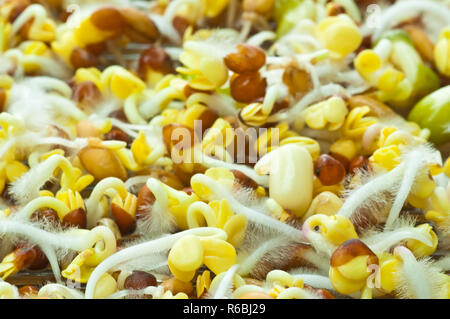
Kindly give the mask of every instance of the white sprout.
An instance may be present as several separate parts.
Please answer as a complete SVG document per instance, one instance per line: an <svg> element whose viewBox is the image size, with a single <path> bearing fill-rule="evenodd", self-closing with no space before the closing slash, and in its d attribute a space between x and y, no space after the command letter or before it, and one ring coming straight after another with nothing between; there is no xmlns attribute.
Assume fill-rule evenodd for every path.
<svg viewBox="0 0 450 319"><path fill-rule="evenodd" d="M445 283L445 277L440 273L440 269L436 267L427 259L417 260L411 251L407 248L403 246L399 246L394 249L394 254L402 260L401 266L395 277L396 285L396 291L402 298L423 299L428 299L439 298L439 293Z"/></svg>
<svg viewBox="0 0 450 319"><path fill-rule="evenodd" d="M381 198L376 196L386 191L395 194L394 202L389 213L386 225L387 228L391 227L397 219L404 204L411 190L415 179L420 171L430 160L434 154L427 145L419 145L405 152L402 159L401 163L387 173L378 175L362 186L351 192L338 213L350 219L360 206L367 206L374 202L381 202Z"/></svg>
<svg viewBox="0 0 450 319"><path fill-rule="evenodd" d="M174 243L180 238L189 234L200 236L211 236L220 238L226 240L227 236L225 232L217 228L205 227L201 227L179 232L168 236L142 243L119 251L102 261L95 269L89 278L86 288L86 299L92 299L96 285L101 276L115 266L119 264L135 258L138 258L145 255L159 253L170 250Z"/></svg>
<svg viewBox="0 0 450 319"><path fill-rule="evenodd" d="M236 107L236 102L229 96L224 94L216 93L212 94L200 93L195 93L190 95L186 102L187 105L191 105L196 103L200 103L205 104L209 108L220 116L237 116L238 110Z"/></svg>
<svg viewBox="0 0 450 319"><path fill-rule="evenodd" d="M339 211L338 214L342 215L348 218L352 217L352 216L361 205L366 203L367 199L376 198L377 194L391 188L396 184L403 174L406 167L405 163L403 162L389 172L385 174L380 175L374 178L364 185L353 192L347 199Z"/></svg>
<svg viewBox="0 0 450 319"><path fill-rule="evenodd" d="M246 255L241 253L237 256L240 260L240 268L238 273L243 276L251 273L256 266L268 252L274 251L286 243L286 239L282 237L277 237L263 242L254 250L250 254Z"/></svg>
<svg viewBox="0 0 450 319"><path fill-rule="evenodd" d="M25 204L35 198L39 197L39 191L46 182L53 177L53 173L56 168L60 167L66 175L69 181L73 176L73 168L71 163L66 157L56 154L54 154L37 165L31 168L28 172L24 174L16 181L12 183L10 190L11 195L21 204Z"/></svg>

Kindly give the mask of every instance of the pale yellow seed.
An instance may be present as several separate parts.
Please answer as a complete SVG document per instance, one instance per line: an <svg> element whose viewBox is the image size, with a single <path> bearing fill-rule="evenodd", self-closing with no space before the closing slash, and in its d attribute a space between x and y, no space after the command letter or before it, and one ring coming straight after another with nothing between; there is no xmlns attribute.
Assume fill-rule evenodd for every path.
<svg viewBox="0 0 450 319"><path fill-rule="evenodd" d="M203 247L200 239L196 236L191 235L187 235L179 239L173 246L169 254L169 259L172 265L178 269L182 271L190 271L194 270L198 268L202 265L203 261Z"/></svg>
<svg viewBox="0 0 450 319"><path fill-rule="evenodd" d="M275 153L270 165L269 195L285 209L289 209L293 211L297 217L301 217L307 210L312 200L313 180L313 167L312 158L309 152L303 147L292 144L287 144L274 151Z"/></svg>
<svg viewBox="0 0 450 319"><path fill-rule="evenodd" d="M104 299L111 295L112 294L117 291L117 285L116 281L110 274L106 273L98 280L96 287L95 286L94 297L96 299Z"/></svg>

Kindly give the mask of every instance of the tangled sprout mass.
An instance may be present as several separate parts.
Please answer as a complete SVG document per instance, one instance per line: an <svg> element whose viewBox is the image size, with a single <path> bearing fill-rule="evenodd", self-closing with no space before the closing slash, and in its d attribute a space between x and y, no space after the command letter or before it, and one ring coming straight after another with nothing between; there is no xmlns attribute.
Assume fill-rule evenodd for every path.
<svg viewBox="0 0 450 319"><path fill-rule="evenodd" d="M122 0L0 0L0 298L99 299L301 299L450 298L450 24L449 0L162 0L144 1Z"/></svg>

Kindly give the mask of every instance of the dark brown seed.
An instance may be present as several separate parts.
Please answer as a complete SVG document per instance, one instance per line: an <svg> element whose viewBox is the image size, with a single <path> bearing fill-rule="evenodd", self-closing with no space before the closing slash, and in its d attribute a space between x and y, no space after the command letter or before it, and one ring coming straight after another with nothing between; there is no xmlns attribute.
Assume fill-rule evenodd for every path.
<svg viewBox="0 0 450 319"><path fill-rule="evenodd" d="M136 219L146 218L151 212L148 208L154 203L155 199L154 195L146 185L144 185L140 190L138 194L137 202Z"/></svg>
<svg viewBox="0 0 450 319"><path fill-rule="evenodd" d="M77 84L75 84L74 90L73 97L76 102L85 102L90 103L94 102L100 98L101 94L97 86L93 82L89 81L85 81Z"/></svg>
<svg viewBox="0 0 450 319"><path fill-rule="evenodd" d="M237 52L231 53L224 57L224 62L227 67L232 71L239 74L243 73L252 72L256 72L264 65L266 60L266 56L264 51L258 47L246 44L239 44L237 47Z"/></svg>
<svg viewBox="0 0 450 319"><path fill-rule="evenodd" d="M18 269L28 269L33 270L42 269L48 264L48 260L42 250L36 245L31 244L25 241L21 241L16 245L14 253L15 253L17 262L16 264Z"/></svg>
<svg viewBox="0 0 450 319"><path fill-rule="evenodd" d="M209 109L206 109L200 116L197 120L201 122L201 133L203 134L206 130L210 128L218 118L218 115L214 112ZM201 136L199 131L196 131L195 133L200 136Z"/></svg>
<svg viewBox="0 0 450 319"><path fill-rule="evenodd" d="M150 39L143 34L134 29L130 26L128 24L123 30L123 34L127 37L128 37L131 42L143 44L153 43L155 41L152 39Z"/></svg>
<svg viewBox="0 0 450 319"><path fill-rule="evenodd" d="M315 174L319 179L323 186L329 186L337 184L341 182L344 178L346 173L345 168L339 161L330 156L326 154L322 154L316 161L314 167Z"/></svg>
<svg viewBox="0 0 450 319"><path fill-rule="evenodd" d="M280 111L288 108L290 104L288 98L287 98L280 100L276 101L273 108L271 112L271 114L274 114ZM263 100L265 99L262 99L261 103L265 102Z"/></svg>
<svg viewBox="0 0 450 319"><path fill-rule="evenodd" d="M85 49L92 54L96 56L101 55L99 54L103 53L106 48L106 43L104 42L101 42L97 43L93 43L86 45Z"/></svg>
<svg viewBox="0 0 450 319"><path fill-rule="evenodd" d="M121 233L123 236L127 235L131 233L135 230L136 226L136 219L127 212L122 208L113 202L111 205L111 210L112 216L117 224L119 228Z"/></svg>
<svg viewBox="0 0 450 319"><path fill-rule="evenodd" d="M73 210L67 214L63 217L63 226L68 227L75 227L83 229L86 228L87 224L87 219L86 212L83 208L79 208L74 210Z"/></svg>
<svg viewBox="0 0 450 319"><path fill-rule="evenodd" d="M175 29L176 29L180 36L183 36L186 29L190 26L190 22L186 19L180 16L175 16L172 21L172 24Z"/></svg>
<svg viewBox="0 0 450 319"><path fill-rule="evenodd" d="M75 47L72 51L70 57L70 61L73 67L76 68L83 68L94 67L98 65L98 59L92 54L86 50L79 47Z"/></svg>
<svg viewBox="0 0 450 319"><path fill-rule="evenodd" d="M174 63L169 55L163 48L157 47L151 47L144 50L141 54L139 60L138 71L140 76L145 79L147 72L149 69L165 74L174 73Z"/></svg>
<svg viewBox="0 0 450 319"><path fill-rule="evenodd" d="M236 101L244 103L251 103L259 98L264 97L266 90L267 84L266 79L260 76L259 72L255 72L253 73L235 74L231 77L230 84L230 92L232 96Z"/></svg>
<svg viewBox="0 0 450 319"><path fill-rule="evenodd" d="M370 168L370 164L369 160L366 156L360 155L362 156L358 156L351 161L349 165L349 173L353 175L354 174L355 174L357 170L361 170L368 171Z"/></svg>
<svg viewBox="0 0 450 319"><path fill-rule="evenodd" d="M25 269L31 265L36 257L36 251L31 248L31 244L26 243L22 245L16 245L19 247L14 250L15 259L14 263L16 268L20 270Z"/></svg>
<svg viewBox="0 0 450 319"><path fill-rule="evenodd" d="M127 289L138 290L143 289L150 286L158 286L156 278L152 274L142 271L133 271L132 274L127 277L124 283L124 288Z"/></svg>
<svg viewBox="0 0 450 319"><path fill-rule="evenodd" d="M27 268L31 270L37 270L45 268L48 264L48 260L46 256L39 246L35 245L34 245L32 249L35 251L35 257L33 261Z"/></svg>
<svg viewBox="0 0 450 319"><path fill-rule="evenodd" d="M58 186L56 182L52 180L48 180L42 187L42 190L47 190L53 193L54 193L58 190L55 189L59 187ZM55 148L59 148L65 150L65 149L58 146L58 147Z"/></svg>
<svg viewBox="0 0 450 319"><path fill-rule="evenodd" d="M334 252L331 257L330 262L331 267L338 267L343 265L347 263L353 259L359 256L365 256L365 255L369 256L367 263L367 265L374 264L378 264L378 257L374 253L368 246L358 239L350 239L345 242L338 247Z"/></svg>
<svg viewBox="0 0 450 319"><path fill-rule="evenodd" d="M297 67L293 66L288 66L285 70L282 77L283 82L288 88L291 95L295 96L299 95L303 95L309 91L312 87L312 82L310 74L306 71Z"/></svg>
<svg viewBox="0 0 450 319"><path fill-rule="evenodd" d="M184 185L189 185L191 179L194 174L193 172L187 172L183 169L182 164L176 163L174 163L172 168L174 173L180 180ZM194 168L195 166L197 164L194 164Z"/></svg>
<svg viewBox="0 0 450 319"><path fill-rule="evenodd" d="M127 143L127 147L130 147L133 141L132 137L131 137L122 130L116 127L113 127L109 132L105 134L104 139L105 140L117 140L122 141Z"/></svg>
<svg viewBox="0 0 450 319"><path fill-rule="evenodd" d="M68 18L72 15L73 12L67 11L65 10L60 12L58 17L63 23L67 22Z"/></svg>
<svg viewBox="0 0 450 319"><path fill-rule="evenodd" d="M346 157L337 153L330 153L330 157L331 156L337 160L343 165L346 170L347 171L348 171L350 162Z"/></svg>

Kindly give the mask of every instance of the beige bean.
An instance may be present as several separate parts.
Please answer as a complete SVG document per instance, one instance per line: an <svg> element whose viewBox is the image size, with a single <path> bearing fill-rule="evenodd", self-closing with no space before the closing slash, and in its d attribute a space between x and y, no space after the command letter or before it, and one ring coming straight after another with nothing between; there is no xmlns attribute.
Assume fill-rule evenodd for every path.
<svg viewBox="0 0 450 319"><path fill-rule="evenodd" d="M301 217L307 210L312 200L313 186L313 162L310 153L303 147L296 145L288 144L277 149L271 158L270 163L269 193L271 197L285 209L291 210L297 217Z"/></svg>
<svg viewBox="0 0 450 319"><path fill-rule="evenodd" d="M116 154L112 150L105 148L92 146L88 146L80 151L79 156L81 162L87 171L91 174L98 180L108 177L116 177L126 181L127 178L127 172L123 165L120 161Z"/></svg>
<svg viewBox="0 0 450 319"><path fill-rule="evenodd" d="M110 274L106 273L98 280L94 293L94 299L104 299L111 295L112 294L117 291L117 282Z"/></svg>

